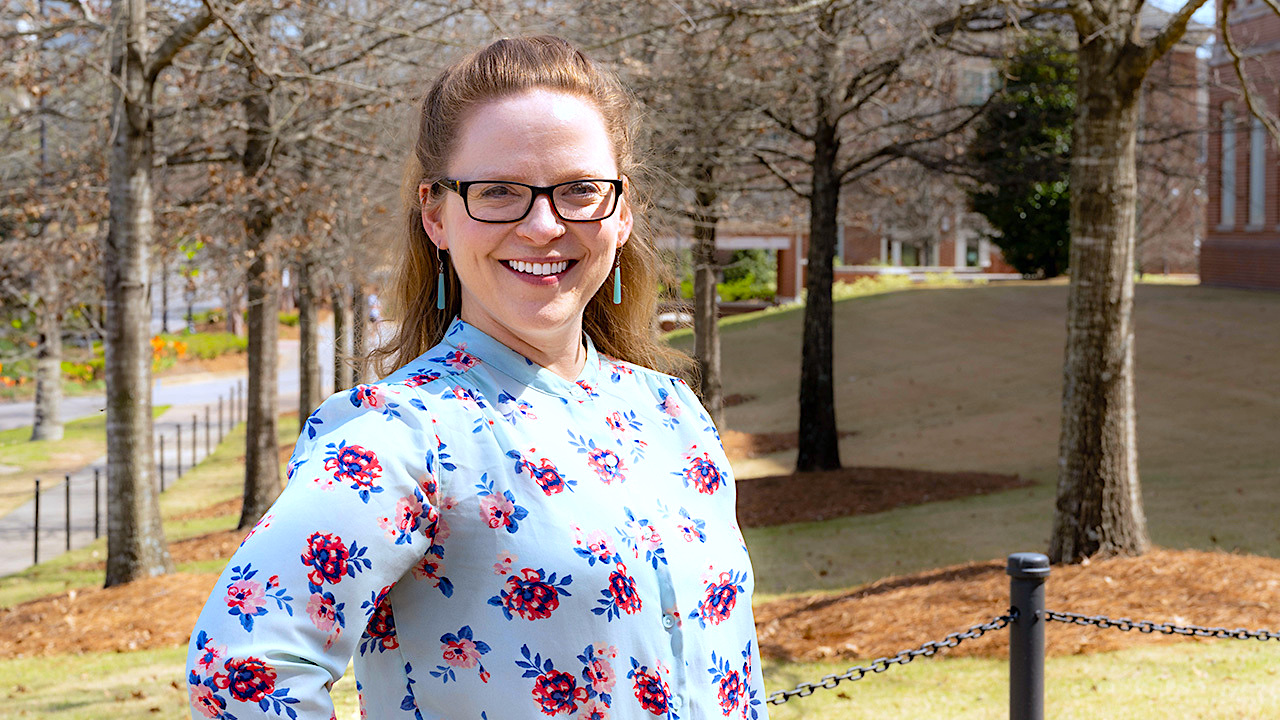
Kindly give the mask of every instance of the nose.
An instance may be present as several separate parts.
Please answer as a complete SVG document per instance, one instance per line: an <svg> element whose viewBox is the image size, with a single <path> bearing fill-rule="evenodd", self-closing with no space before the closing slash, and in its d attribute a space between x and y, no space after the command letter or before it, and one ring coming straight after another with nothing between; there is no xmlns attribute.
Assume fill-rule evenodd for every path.
<svg viewBox="0 0 1280 720"><path fill-rule="evenodd" d="M520 221L517 227L517 233L533 242L543 243L552 241L565 233L566 229L564 222L560 219L553 208L549 194L542 193L535 197L532 207L524 219Z"/></svg>

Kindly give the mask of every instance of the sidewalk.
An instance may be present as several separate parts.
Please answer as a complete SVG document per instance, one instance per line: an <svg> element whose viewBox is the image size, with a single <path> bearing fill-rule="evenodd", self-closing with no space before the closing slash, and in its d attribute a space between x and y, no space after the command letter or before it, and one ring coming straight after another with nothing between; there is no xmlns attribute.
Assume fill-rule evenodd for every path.
<svg viewBox="0 0 1280 720"><path fill-rule="evenodd" d="M212 448L205 446L204 404L175 405L154 421L154 448L166 471L165 487L175 482L178 457L175 425L182 425L182 470L187 472L193 466L193 451L197 462L205 458ZM75 549L91 543L95 537L95 511L94 482L95 470L99 476L97 506L99 535L107 535L107 457L103 456L70 475L70 548ZM67 511L67 483L62 475L42 478L40 500L39 558L46 561L68 550ZM0 518L0 577L31 567L35 557L36 539L33 535L35 502L31 500ZM219 440L216 405L211 412L211 440L215 448ZM191 417L198 414L200 427L195 448L191 444ZM224 411L223 436L233 427L227 407ZM164 436L164 458L159 457L159 439ZM157 464L156 483L161 482ZM228 390L234 383L234 379L228 383Z"/></svg>

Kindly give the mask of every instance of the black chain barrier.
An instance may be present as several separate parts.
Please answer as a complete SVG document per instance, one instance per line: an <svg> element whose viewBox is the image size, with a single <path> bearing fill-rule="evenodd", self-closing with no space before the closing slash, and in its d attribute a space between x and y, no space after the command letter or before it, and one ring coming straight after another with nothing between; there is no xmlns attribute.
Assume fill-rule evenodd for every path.
<svg viewBox="0 0 1280 720"><path fill-rule="evenodd" d="M870 673L883 673L894 665L906 665L918 657L932 657L945 649L956 647L966 640L980 638L988 632L1002 629L1018 618L1018 610L1012 607L1008 613L983 624L973 626L964 631L953 633L938 641L928 642L914 649L903 650L892 657L877 658L868 665L851 667L845 673L827 675L816 681L801 683L791 690L780 690L769 694L765 700L772 705L780 705L795 697L807 697L819 689L835 689L841 682L861 680Z"/></svg>
<svg viewBox="0 0 1280 720"><path fill-rule="evenodd" d="M1047 610L1042 614L1046 621L1119 630L1127 632L1135 630L1145 634L1158 633L1170 635L1265 641L1270 640L1280 641L1280 633L1264 630L1250 630L1242 628L1204 627L1192 625L1183 626L1142 620L1136 621L1126 618L1115 619L1104 616L1088 616L1075 613Z"/></svg>

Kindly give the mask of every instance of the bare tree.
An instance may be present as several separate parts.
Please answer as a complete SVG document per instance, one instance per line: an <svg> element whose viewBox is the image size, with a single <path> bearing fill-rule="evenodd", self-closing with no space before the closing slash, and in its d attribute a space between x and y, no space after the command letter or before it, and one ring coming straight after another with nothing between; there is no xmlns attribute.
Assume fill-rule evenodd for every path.
<svg viewBox="0 0 1280 720"><path fill-rule="evenodd" d="M761 112L771 120L779 140L762 144L757 151L758 160L788 188L809 202L809 236L801 380L798 472L840 468L834 401L832 305L833 264L838 234L839 205L843 189L873 175L900 158L924 159L933 144L963 129L976 115L975 109L958 105L942 88L935 50L989 6L985 3L914 3L908 6L872 0L800 4L785 18L770 17L773 33L762 36L772 52L757 54Z"/></svg>
<svg viewBox="0 0 1280 720"><path fill-rule="evenodd" d="M1054 562L1076 562L1097 553L1141 555L1150 545L1139 485L1134 397L1133 271L1134 267L1137 178L1135 156L1140 88L1150 67L1182 38L1193 13L1207 0L1190 0L1172 15L1167 25L1148 37L1140 31L1141 0L1073 0L1064 7L1077 32L1079 75L1071 170L1071 274L1068 309L1057 498L1049 556Z"/></svg>

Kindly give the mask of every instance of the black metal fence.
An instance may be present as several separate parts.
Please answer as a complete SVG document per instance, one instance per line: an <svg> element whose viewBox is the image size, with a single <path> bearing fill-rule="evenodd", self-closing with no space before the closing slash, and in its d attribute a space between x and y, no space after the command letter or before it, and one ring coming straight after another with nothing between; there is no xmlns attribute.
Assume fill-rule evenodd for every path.
<svg viewBox="0 0 1280 720"><path fill-rule="evenodd" d="M155 428L156 448L156 477L160 493L197 464L201 456L201 436L200 413L193 413L189 425L185 422L157 424ZM73 521L73 504L81 512L87 511L89 503L81 499L92 482L92 539L100 538L105 500L104 474L101 468L93 468L91 479L86 472L77 478L65 473L62 484L64 493L62 525L65 537L64 551L72 550ZM216 420L212 403L203 407L203 456L207 457L224 439L227 431L245 417L244 387L241 381L231 387L229 399L219 394L216 406ZM40 563L42 526L47 532L58 525L42 525L42 479L38 477L34 479L34 495L32 505L32 565ZM73 502L73 483L83 487L74 494L77 502Z"/></svg>
<svg viewBox="0 0 1280 720"><path fill-rule="evenodd" d="M931 657L948 648L954 648L966 640L978 638L989 632L1010 628L1009 662L1010 676L1009 698L1010 720L1044 720L1045 648L1045 627L1050 621L1125 631L1227 639L1280 640L1280 633L1273 631L1206 627L1084 615L1046 609L1044 585L1050 574L1050 564L1047 556L1036 553L1016 553L1008 556L1006 570L1010 578L1010 607L1007 612L987 622L913 649L904 650L891 657L876 658L867 665L850 667L845 673L828 675L814 681L802 683L791 689L775 691L766 698L770 704L781 705L796 697L806 697L821 689L833 689L842 682L860 680L869 675L882 673L894 665L904 665L919 657Z"/></svg>

